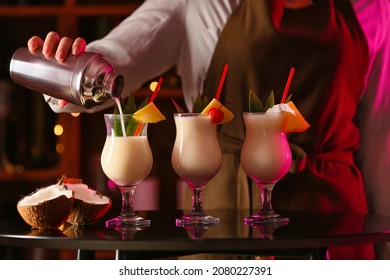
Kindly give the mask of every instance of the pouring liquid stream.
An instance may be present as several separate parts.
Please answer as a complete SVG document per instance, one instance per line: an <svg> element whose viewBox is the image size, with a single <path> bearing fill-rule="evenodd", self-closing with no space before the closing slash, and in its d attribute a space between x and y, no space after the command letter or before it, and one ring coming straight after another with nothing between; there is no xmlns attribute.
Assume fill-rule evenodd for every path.
<svg viewBox="0 0 390 280"><path fill-rule="evenodd" d="M121 124L124 138L125 136L126 138L126 132L124 123L123 114L122 108L121 106L120 99L116 97L113 97L114 101L115 101L119 111L121 118Z"/></svg>

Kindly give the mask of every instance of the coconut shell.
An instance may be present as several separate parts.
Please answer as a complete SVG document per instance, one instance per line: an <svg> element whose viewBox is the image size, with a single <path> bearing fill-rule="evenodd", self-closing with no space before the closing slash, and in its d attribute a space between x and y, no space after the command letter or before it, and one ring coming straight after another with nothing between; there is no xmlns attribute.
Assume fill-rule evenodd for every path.
<svg viewBox="0 0 390 280"><path fill-rule="evenodd" d="M71 213L67 221L73 225L85 225L92 224L105 215L108 210L112 205L112 201L110 197L106 196L95 190L89 187L85 184L79 183L72 184L66 183L67 188L73 191L75 200Z"/></svg>
<svg viewBox="0 0 390 280"><path fill-rule="evenodd" d="M63 233L66 237L71 238L79 238L83 236L84 228L84 227L75 226L71 225L68 223L66 223L66 225L62 230Z"/></svg>
<svg viewBox="0 0 390 280"><path fill-rule="evenodd" d="M17 209L19 213L26 223L34 228L41 229L57 229L66 222L71 213L72 208L74 203L74 197L69 198L64 195L61 195L51 200L44 201L36 205L25 205L23 206L17 205Z"/></svg>
<svg viewBox="0 0 390 280"><path fill-rule="evenodd" d="M28 235L28 236L32 236L51 237L66 237L68 236L59 229L32 229L31 233L29 234Z"/></svg>
<svg viewBox="0 0 390 280"><path fill-rule="evenodd" d="M73 225L85 225L90 224L96 221L104 215L112 205L112 199L107 197L83 184L81 179L77 178L67 178L63 176L60 181L56 184L41 188L20 200L17 205L17 209L20 214L26 223L36 229L57 229L67 221Z"/></svg>
<svg viewBox="0 0 390 280"><path fill-rule="evenodd" d="M86 202L80 199L75 199L71 213L67 221L74 225L86 225L91 224L95 222L99 219L104 216L111 206L113 201L109 198L109 203L105 204L94 204Z"/></svg>

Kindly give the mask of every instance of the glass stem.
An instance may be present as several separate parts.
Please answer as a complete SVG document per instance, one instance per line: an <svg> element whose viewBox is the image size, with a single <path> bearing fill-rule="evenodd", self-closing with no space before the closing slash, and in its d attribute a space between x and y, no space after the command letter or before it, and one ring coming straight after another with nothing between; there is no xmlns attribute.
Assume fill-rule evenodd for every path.
<svg viewBox="0 0 390 280"><path fill-rule="evenodd" d="M126 217L127 217L135 215L135 213L133 207L133 195L136 187L120 187L120 189L122 197L122 210L120 215Z"/></svg>
<svg viewBox="0 0 390 280"><path fill-rule="evenodd" d="M261 212L266 213L273 213L274 211L272 205L272 191L275 184L273 183L268 183L266 184L259 184L261 203Z"/></svg>
<svg viewBox="0 0 390 280"><path fill-rule="evenodd" d="M200 188L193 188L192 193L192 212L196 214L200 214L203 213L202 198L202 190L201 192Z"/></svg>

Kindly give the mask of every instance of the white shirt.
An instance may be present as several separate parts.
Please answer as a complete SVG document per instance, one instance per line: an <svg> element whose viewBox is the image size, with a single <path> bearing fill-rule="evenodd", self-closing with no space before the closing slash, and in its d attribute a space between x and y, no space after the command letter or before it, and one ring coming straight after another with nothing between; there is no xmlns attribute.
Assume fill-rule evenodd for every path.
<svg viewBox="0 0 390 280"><path fill-rule="evenodd" d="M126 97L130 92L134 91L151 78L157 77L177 65L178 73L181 77L185 103L190 109L197 92L202 90L202 86L220 33L229 16L239 4L240 0L146 0L143 5L111 31L107 36L88 45L86 50L101 53L115 66L118 73L122 74L125 79L125 88L122 96ZM367 76L366 88L362 95L362 101L357 116L362 135L361 146L358 159L362 164L362 171L364 176L370 204L374 204L375 212L390 215L390 205L387 201L390 197L390 38L390 0L353 0L353 6L356 14L366 36L369 47L370 61L370 70ZM69 104L61 109L51 103L52 109L57 112L67 112L80 111L95 112L113 104L108 102L105 105L88 110ZM52 99L48 98L49 104Z"/></svg>
<svg viewBox="0 0 390 280"><path fill-rule="evenodd" d="M200 0L146 0L143 5L104 38L88 45L88 50L102 52L115 66L117 71L125 76L125 86L124 95L138 88L149 79L160 75L176 65L178 73L181 77L182 87L186 104L190 109L197 93L202 87L220 31L230 15L239 3L239 0L222 0L218 1Z"/></svg>
<svg viewBox="0 0 390 280"><path fill-rule="evenodd" d="M146 0L134 13L123 21L105 37L89 44L86 50L104 54L105 58L113 64L116 71L124 76L125 86L122 96L126 97L137 89L150 79L158 76L175 66L181 78L182 88L186 105L190 109L197 93L201 90L219 34L227 19L241 0ZM107 104L87 110L83 108L69 104L61 109L51 103L52 109L56 112L94 112L112 105L112 101Z"/></svg>

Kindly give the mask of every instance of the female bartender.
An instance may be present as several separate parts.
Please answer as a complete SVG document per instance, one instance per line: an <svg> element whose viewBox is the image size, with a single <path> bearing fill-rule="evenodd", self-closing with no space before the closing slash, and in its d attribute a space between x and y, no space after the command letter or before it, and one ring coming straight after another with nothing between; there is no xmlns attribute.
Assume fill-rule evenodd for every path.
<svg viewBox="0 0 390 280"><path fill-rule="evenodd" d="M126 79L125 94L135 90L148 80L161 74L175 65L181 77L184 97L187 107L191 108L198 90L212 98L216 91L223 66L228 63L229 69L221 95L223 99L231 101L228 106L236 116L230 123L219 126L218 135L225 158L220 173L209 183L215 186L205 188L204 208L249 208L249 195L246 176L239 164L239 157L244 135L242 112L247 110L249 89L254 91L265 101L270 92L274 91L276 100L280 100L291 66L296 69L290 89L295 104L311 126L305 133L288 134L294 160L290 173L274 187L273 205L276 209L297 210L317 210L366 213L368 209L363 180L354 158L359 146L359 130L355 123L355 116L362 93L367 88L366 79L372 62L370 38L365 32L376 23L374 17L359 16L371 11L388 10L389 2L385 0L372 1L322 0L224 0L202 1L176 0L146 0L142 6L104 37L87 45L84 39L60 38L56 32L49 33L44 41L36 36L28 41L29 50L34 51L40 50L48 57L54 55L61 62L71 53L76 56L86 50L102 53ZM368 246L330 248L329 253L330 258L353 259L374 259L372 247ZM61 108L55 99L45 97L55 112L71 112L84 110L70 103ZM225 189L236 181L237 188Z"/></svg>

